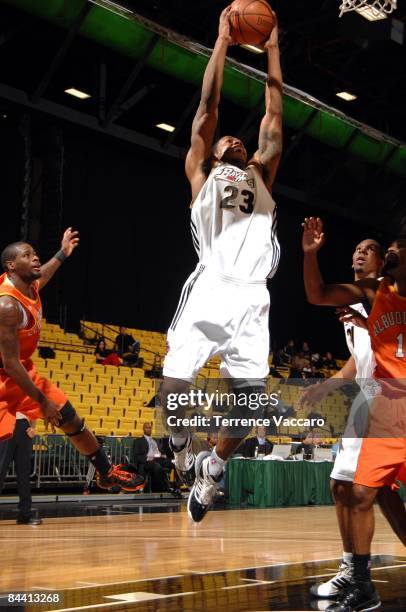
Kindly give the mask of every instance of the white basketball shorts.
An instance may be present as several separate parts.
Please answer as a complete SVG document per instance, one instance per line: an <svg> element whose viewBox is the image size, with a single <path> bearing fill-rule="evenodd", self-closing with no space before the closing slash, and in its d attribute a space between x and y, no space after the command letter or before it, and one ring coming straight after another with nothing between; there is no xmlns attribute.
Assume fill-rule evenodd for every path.
<svg viewBox="0 0 406 612"><path fill-rule="evenodd" d="M167 336L169 350L165 358L163 372L164 376L191 381L208 360L217 354L221 356L220 376L226 378L263 379L268 375L269 337L269 316L270 298L265 281L242 281L213 272L201 265L190 275L182 290L180 301Z"/></svg>
<svg viewBox="0 0 406 612"><path fill-rule="evenodd" d="M330 476L333 479L343 481L352 482L355 476L359 456L363 440L363 437L358 437L361 432L357 432L357 423L367 423L368 418L369 404L372 399L367 393L361 391L355 398L352 404L344 434L340 442L340 449L336 456L334 466Z"/></svg>

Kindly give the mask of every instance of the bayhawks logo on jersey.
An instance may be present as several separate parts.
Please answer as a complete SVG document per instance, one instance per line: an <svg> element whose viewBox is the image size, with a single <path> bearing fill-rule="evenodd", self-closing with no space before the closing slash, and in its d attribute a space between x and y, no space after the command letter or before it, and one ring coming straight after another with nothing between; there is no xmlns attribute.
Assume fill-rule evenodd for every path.
<svg viewBox="0 0 406 612"><path fill-rule="evenodd" d="M232 182L242 182L247 181L248 183L253 180L248 181L248 176L247 171L237 170L233 167L228 167L226 166L221 168L219 172L214 175L216 180L220 179L225 180Z"/></svg>

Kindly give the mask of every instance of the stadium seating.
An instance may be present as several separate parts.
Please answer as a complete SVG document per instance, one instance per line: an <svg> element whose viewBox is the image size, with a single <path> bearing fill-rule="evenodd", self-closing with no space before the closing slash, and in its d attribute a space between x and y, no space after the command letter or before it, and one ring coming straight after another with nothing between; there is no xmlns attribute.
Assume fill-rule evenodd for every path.
<svg viewBox="0 0 406 612"><path fill-rule="evenodd" d="M88 425L96 434L113 435L124 437L142 435L142 426L144 422L152 422L154 435L163 436L166 432L160 410L146 407L156 394L158 386L157 382L151 378L152 370L162 364L166 351L166 335L158 332L127 328L129 333L141 343L140 355L143 359L143 367L132 368L121 366L104 366L96 363L94 353L94 345L89 345L86 339L93 340L101 335L106 339L108 348L113 348L114 339L119 330L117 326L87 321L83 321L86 338L80 338L76 334L66 333L57 325L51 324L44 320L40 346L49 346L55 350L55 359L42 359L37 352L34 357L39 373L49 379L64 390L81 415L85 417ZM286 384L289 373L287 368L278 368L283 379L268 378L267 392L271 393L281 389L281 398L286 406L292 406L297 417L305 417L309 410L301 407L298 400L304 388L299 384ZM348 412L348 405L339 392L330 395L323 404L323 416L327 417L329 425L336 432L341 432ZM208 390L218 385L220 358L214 357L200 371L195 383L197 388ZM299 428L281 427L278 439L289 438L299 433ZM38 423L39 431L43 432L43 426ZM207 436L203 432L200 437Z"/></svg>

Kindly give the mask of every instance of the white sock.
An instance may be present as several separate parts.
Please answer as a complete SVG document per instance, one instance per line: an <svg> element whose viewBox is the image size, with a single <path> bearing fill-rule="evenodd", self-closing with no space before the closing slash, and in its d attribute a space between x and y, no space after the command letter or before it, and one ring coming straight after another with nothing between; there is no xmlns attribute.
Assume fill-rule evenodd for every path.
<svg viewBox="0 0 406 612"><path fill-rule="evenodd" d="M175 452L177 450L176 449L181 450L185 445L188 439L188 437L183 434L176 434L176 433L171 435L171 439L173 447L175 447Z"/></svg>
<svg viewBox="0 0 406 612"><path fill-rule="evenodd" d="M353 553L351 552L347 552L343 551L343 555L342 558L345 563L350 564L353 562Z"/></svg>
<svg viewBox="0 0 406 612"><path fill-rule="evenodd" d="M214 448L209 458L209 466L208 471L211 476L216 479L221 475L224 470L224 466L226 462L217 455L215 448Z"/></svg>

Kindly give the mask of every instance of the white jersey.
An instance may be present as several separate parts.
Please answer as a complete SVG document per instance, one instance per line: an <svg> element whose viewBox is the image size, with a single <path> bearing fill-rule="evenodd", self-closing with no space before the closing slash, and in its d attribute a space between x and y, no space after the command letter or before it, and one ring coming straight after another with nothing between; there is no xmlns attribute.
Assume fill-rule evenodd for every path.
<svg viewBox="0 0 406 612"><path fill-rule="evenodd" d="M373 375L376 364L373 352L371 346L370 336L367 330L354 325L351 323L344 323L347 345L354 359L356 367L356 379L361 388L365 390L371 386L373 387ZM361 313L364 317L368 316L363 304L359 303L351 306L355 310Z"/></svg>
<svg viewBox="0 0 406 612"><path fill-rule="evenodd" d="M277 269L280 256L280 248L276 234L277 225L276 216L276 205L256 168L251 166L244 170L230 164L222 163L212 170L193 204L191 215L191 226L193 242L199 257L199 265L210 267L227 276L244 280L262 280L273 277Z"/></svg>

